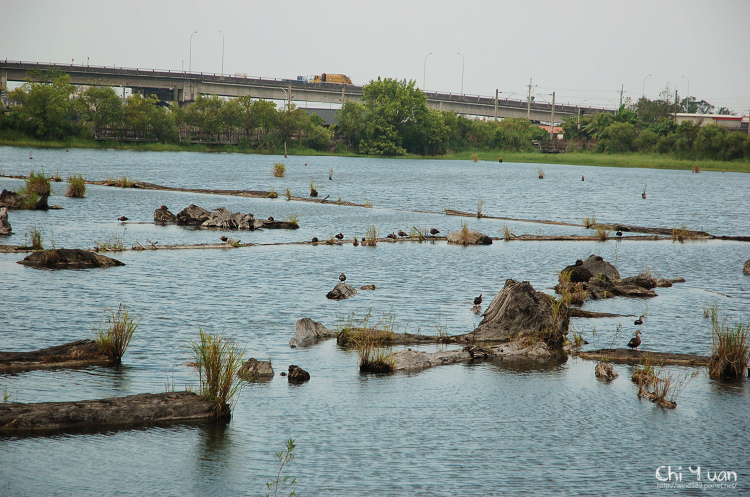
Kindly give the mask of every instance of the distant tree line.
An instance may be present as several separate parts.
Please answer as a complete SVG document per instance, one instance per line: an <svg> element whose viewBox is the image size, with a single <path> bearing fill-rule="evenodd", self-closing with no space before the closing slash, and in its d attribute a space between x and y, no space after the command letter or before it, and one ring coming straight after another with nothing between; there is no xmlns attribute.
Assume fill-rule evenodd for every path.
<svg viewBox="0 0 750 497"><path fill-rule="evenodd" d="M111 87L90 87L79 93L67 74L53 74L42 78L38 75L7 94L10 104L0 110L0 130L10 130L40 139L55 140L73 136L92 139L99 130L125 130L138 133L144 140L179 143L198 133L210 136L232 133L249 149L277 151L288 142L319 151L345 151L376 156L394 156L407 154L434 155L464 151L534 151L539 143L551 139L546 131L525 118L507 118L498 122L472 119L452 113L428 108L425 95L411 81L379 78L364 86L361 103L346 101L337 113L337 126L327 126L322 119L292 105L279 108L273 102L242 97L225 100L214 95L200 96L187 107L163 105L157 98L134 94L123 100ZM712 112L711 104L691 98L671 104L664 92L658 100L642 98L633 104L621 106L615 114L603 113L566 118L563 124L564 136L572 149L588 149L605 153L645 152L666 154L682 158L706 158L724 160L750 158L750 139L744 133L730 132L714 124L702 127L686 122L676 125L675 112Z"/></svg>

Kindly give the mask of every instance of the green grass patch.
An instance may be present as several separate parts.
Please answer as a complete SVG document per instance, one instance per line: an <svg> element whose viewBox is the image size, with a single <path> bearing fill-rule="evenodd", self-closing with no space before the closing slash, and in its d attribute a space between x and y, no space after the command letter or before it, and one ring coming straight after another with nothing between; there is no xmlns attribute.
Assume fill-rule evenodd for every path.
<svg viewBox="0 0 750 497"><path fill-rule="evenodd" d="M99 345L100 352L105 353L110 360L120 361L126 350L140 322L131 317L128 310L121 303L117 311L112 310L104 325L97 330L97 336L96 340Z"/></svg>
<svg viewBox="0 0 750 497"><path fill-rule="evenodd" d="M199 328L199 340L191 342L195 362L198 366L200 387L199 394L201 398L215 403L215 409L214 414L218 417L229 417L231 412L230 403L239 393L245 383L236 375L242 364L244 352L234 341L222 335L210 335Z"/></svg>
<svg viewBox="0 0 750 497"><path fill-rule="evenodd" d="M86 183L84 179L80 174L76 176L69 176L67 181L68 183L68 189L65 196L73 198L84 198L86 193Z"/></svg>

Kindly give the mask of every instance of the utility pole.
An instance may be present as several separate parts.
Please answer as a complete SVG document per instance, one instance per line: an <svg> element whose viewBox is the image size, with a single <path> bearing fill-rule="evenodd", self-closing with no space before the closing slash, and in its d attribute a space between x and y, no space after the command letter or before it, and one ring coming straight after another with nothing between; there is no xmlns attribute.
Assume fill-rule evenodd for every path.
<svg viewBox="0 0 750 497"><path fill-rule="evenodd" d="M496 89L495 103L494 108L494 120L497 124L498 112L498 101L499 91L500 90Z"/></svg>
<svg viewBox="0 0 750 497"><path fill-rule="evenodd" d="M555 101L555 92L553 92L552 95L552 108L551 112L550 133L550 141L554 140L554 123Z"/></svg>
<svg viewBox="0 0 750 497"><path fill-rule="evenodd" d="M527 119L530 119L530 110L531 96L532 82L532 78L530 78L530 81L528 89L527 106Z"/></svg>
<svg viewBox="0 0 750 497"><path fill-rule="evenodd" d="M624 84L621 85L620 98L620 107L622 107L623 103L623 96L624 88Z"/></svg>

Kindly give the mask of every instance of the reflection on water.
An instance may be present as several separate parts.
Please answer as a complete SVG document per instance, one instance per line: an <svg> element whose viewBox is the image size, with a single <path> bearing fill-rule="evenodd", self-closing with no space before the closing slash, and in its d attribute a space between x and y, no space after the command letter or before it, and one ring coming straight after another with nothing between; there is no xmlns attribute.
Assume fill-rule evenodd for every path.
<svg viewBox="0 0 750 497"><path fill-rule="evenodd" d="M235 250L130 251L112 254L127 266L103 270L37 271L17 264L20 254L0 254L0 314L0 350L32 350L92 336L108 310L124 304L142 320L120 367L49 370L0 375L0 389L17 402L64 401L197 388L196 372L187 366L198 329L227 334L247 348L246 358L270 359L277 374L270 382L248 385L240 395L228 425L191 424L44 436L0 437L0 495L262 495L278 470L276 455L290 437L297 442L297 458L287 469L301 495L503 495L525 491L537 495L650 494L655 487L654 470L661 465L698 465L735 470L746 494L750 487L749 380L728 383L710 380L703 370L681 391L675 411L666 411L636 396L631 366L615 366L621 377L608 384L595 380L593 362L578 360L541 364L507 360L442 367L411 374L360 375L355 351L339 349L333 339L294 349L288 346L296 320L307 316L331 328L351 316L394 316L396 331L460 334L472 330L482 318L472 312L473 298L483 292L486 306L509 278L530 282L536 289L552 293L560 269L593 253L616 262L621 275L630 276L646 270L661 278L685 277L686 282L658 290L655 299L612 299L587 303L585 309L620 314L625 317L571 321L592 348L624 347L635 329L633 319L645 313L642 350L707 354L712 339L701 309L716 302L731 319L747 318L750 288L741 266L750 256L747 244L736 242L498 242L486 247L454 247L442 242L379 243L377 247L269 244L328 238L341 230L348 239L374 225L383 234L413 227L437 227L445 235L462 224L499 237L506 224L518 234L583 234L583 228L444 216L443 208L473 211L481 193L486 214L577 223L584 217L644 226L701 228L716 234L747 234L747 221L737 212L750 212L750 175L544 165L546 180L537 180L537 165L304 157L287 159L287 178L272 178L271 167L281 158L269 156L34 150L34 169L98 179L123 176L170 186L307 192L310 180L321 183L321 196L374 204L372 209L278 200L90 187L84 200L64 197L65 184L52 184L62 210L10 212L14 233L2 243L21 244L30 227L41 226L47 246L85 247L119 234L125 245L215 242L224 234L259 245ZM153 211L164 203L175 212L192 203L273 217L299 216L300 230L239 233L153 225ZM376 289L338 303L324 298L343 271L354 286L374 284ZM28 150L0 146L0 167L8 174L28 174ZM310 382L292 387L280 374L292 363L312 373ZM0 177L0 188L19 188L23 182ZM640 199L643 183L649 184L649 201ZM123 214L132 220L123 226L116 219ZM430 352L446 346L417 346Z"/></svg>

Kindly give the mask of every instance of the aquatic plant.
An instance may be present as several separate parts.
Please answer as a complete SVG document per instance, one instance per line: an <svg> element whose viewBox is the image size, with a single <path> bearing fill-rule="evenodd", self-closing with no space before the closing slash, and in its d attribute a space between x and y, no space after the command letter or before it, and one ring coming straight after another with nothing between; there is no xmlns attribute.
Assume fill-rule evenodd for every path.
<svg viewBox="0 0 750 497"><path fill-rule="evenodd" d="M543 179L545 178L545 174L543 169L542 168L538 168L538 177L539 179Z"/></svg>
<svg viewBox="0 0 750 497"><path fill-rule="evenodd" d="M365 241L361 244L364 246L370 246L374 247L377 245L378 233L378 228L374 225L368 225L365 234Z"/></svg>
<svg viewBox="0 0 750 497"><path fill-rule="evenodd" d="M123 240L126 230L127 232L127 227L125 227L122 233L113 233L109 235L107 239L102 242L98 241L95 241L95 251L101 252L114 251L124 251L124 245Z"/></svg>
<svg viewBox="0 0 750 497"><path fill-rule="evenodd" d="M597 224L596 227L597 237L601 241L607 241L611 232L611 227L607 225L599 224Z"/></svg>
<svg viewBox="0 0 750 497"><path fill-rule="evenodd" d="M34 195L41 196L50 194L51 188L49 179L42 173L34 173L33 170L25 180L26 186L19 192L23 195Z"/></svg>
<svg viewBox="0 0 750 497"><path fill-rule="evenodd" d="M294 215L290 215L286 218L286 222L291 223L289 224L293 225L298 228L299 227L298 222L300 217L296 214L292 214Z"/></svg>
<svg viewBox="0 0 750 497"><path fill-rule="evenodd" d="M691 380L697 375L697 371L690 372L687 368L680 374L675 374L662 367L653 365L653 358L644 363L644 367L635 371L632 377L632 381L638 385L638 396L643 397L663 407L670 409L674 409L677 404L677 398Z"/></svg>
<svg viewBox="0 0 750 497"><path fill-rule="evenodd" d="M118 311L110 310L110 314L103 326L97 330L97 336L96 340L99 346L100 352L106 355L111 360L120 361L126 350L131 340L133 335L140 323L130 316L129 312L124 304L120 304Z"/></svg>
<svg viewBox="0 0 750 497"><path fill-rule="evenodd" d="M426 238L427 229L425 228L420 229L415 226L413 226L410 230L409 237L412 239L416 239L421 242L425 240Z"/></svg>
<svg viewBox="0 0 750 497"><path fill-rule="evenodd" d="M701 171L701 167L698 165L694 165L692 168L692 172L695 173L700 173Z"/></svg>
<svg viewBox="0 0 750 497"><path fill-rule="evenodd" d="M290 497L296 495L295 491L291 489L296 483L296 478L292 478L288 476L281 476L285 466L293 461L295 457L294 450L296 447L294 440L290 438L286 443L286 447L284 451L277 452L276 454L279 464L279 468L275 480L266 483L268 490L266 497L272 496L277 497L280 488L286 487L286 490L291 490L289 494ZM273 494L270 493L273 489Z"/></svg>
<svg viewBox="0 0 750 497"><path fill-rule="evenodd" d="M292 200L293 197L289 189L290 188L286 188L285 193L285 195L288 201Z"/></svg>
<svg viewBox="0 0 750 497"><path fill-rule="evenodd" d="M592 227L592 226L596 225L596 217L594 216L592 217L586 217L582 219L583 224L587 229Z"/></svg>
<svg viewBox="0 0 750 497"><path fill-rule="evenodd" d="M69 186L65 196L73 198L84 198L86 191L86 184L84 178L80 175L75 176L69 176L67 181Z"/></svg>
<svg viewBox="0 0 750 497"><path fill-rule="evenodd" d="M504 224L503 229L503 237L505 241L509 241L517 237L510 227L506 224Z"/></svg>
<svg viewBox="0 0 750 497"><path fill-rule="evenodd" d="M135 180L130 179L125 176L120 177L122 178L117 179L107 178L104 183L108 186L113 186L123 188L132 188L135 184Z"/></svg>
<svg viewBox="0 0 750 497"><path fill-rule="evenodd" d="M230 245L234 248L239 248L241 244L241 242L239 239L227 238L226 243Z"/></svg>
<svg viewBox="0 0 750 497"><path fill-rule="evenodd" d="M272 188L269 192L267 196L267 198L269 198L274 199L278 197L278 193L277 192L276 193L274 188Z"/></svg>
<svg viewBox="0 0 750 497"><path fill-rule="evenodd" d="M26 246L30 246L34 250L43 250L43 234L42 230L38 227L34 226L26 233Z"/></svg>
<svg viewBox="0 0 750 497"><path fill-rule="evenodd" d="M481 218L482 216L483 203L483 199L481 196L478 198L477 213L477 218Z"/></svg>
<svg viewBox="0 0 750 497"><path fill-rule="evenodd" d="M317 185L313 182L312 181L309 183L310 189L310 196L312 197L316 197L318 196L318 192Z"/></svg>
<svg viewBox="0 0 750 497"><path fill-rule="evenodd" d="M471 155L471 158L474 163L478 162L479 159L477 154L475 153Z"/></svg>
<svg viewBox="0 0 750 497"><path fill-rule="evenodd" d="M738 378L746 375L750 361L750 323L746 324L742 322L729 324L727 317L719 318L718 304L711 309L710 323L712 335L712 352L709 364L709 376L716 378Z"/></svg>
<svg viewBox="0 0 750 497"><path fill-rule="evenodd" d="M282 163L275 163L274 166L273 172L273 176L278 177L284 177L285 173L285 165Z"/></svg>
<svg viewBox="0 0 750 497"><path fill-rule="evenodd" d="M222 335L211 335L205 332L199 326L199 340L191 342L194 354L194 361L198 366L200 387L199 396L204 399L215 403L214 413L216 417L226 417L231 415L230 402L242 389L244 382L236 375L242 364L244 352L234 341Z"/></svg>

